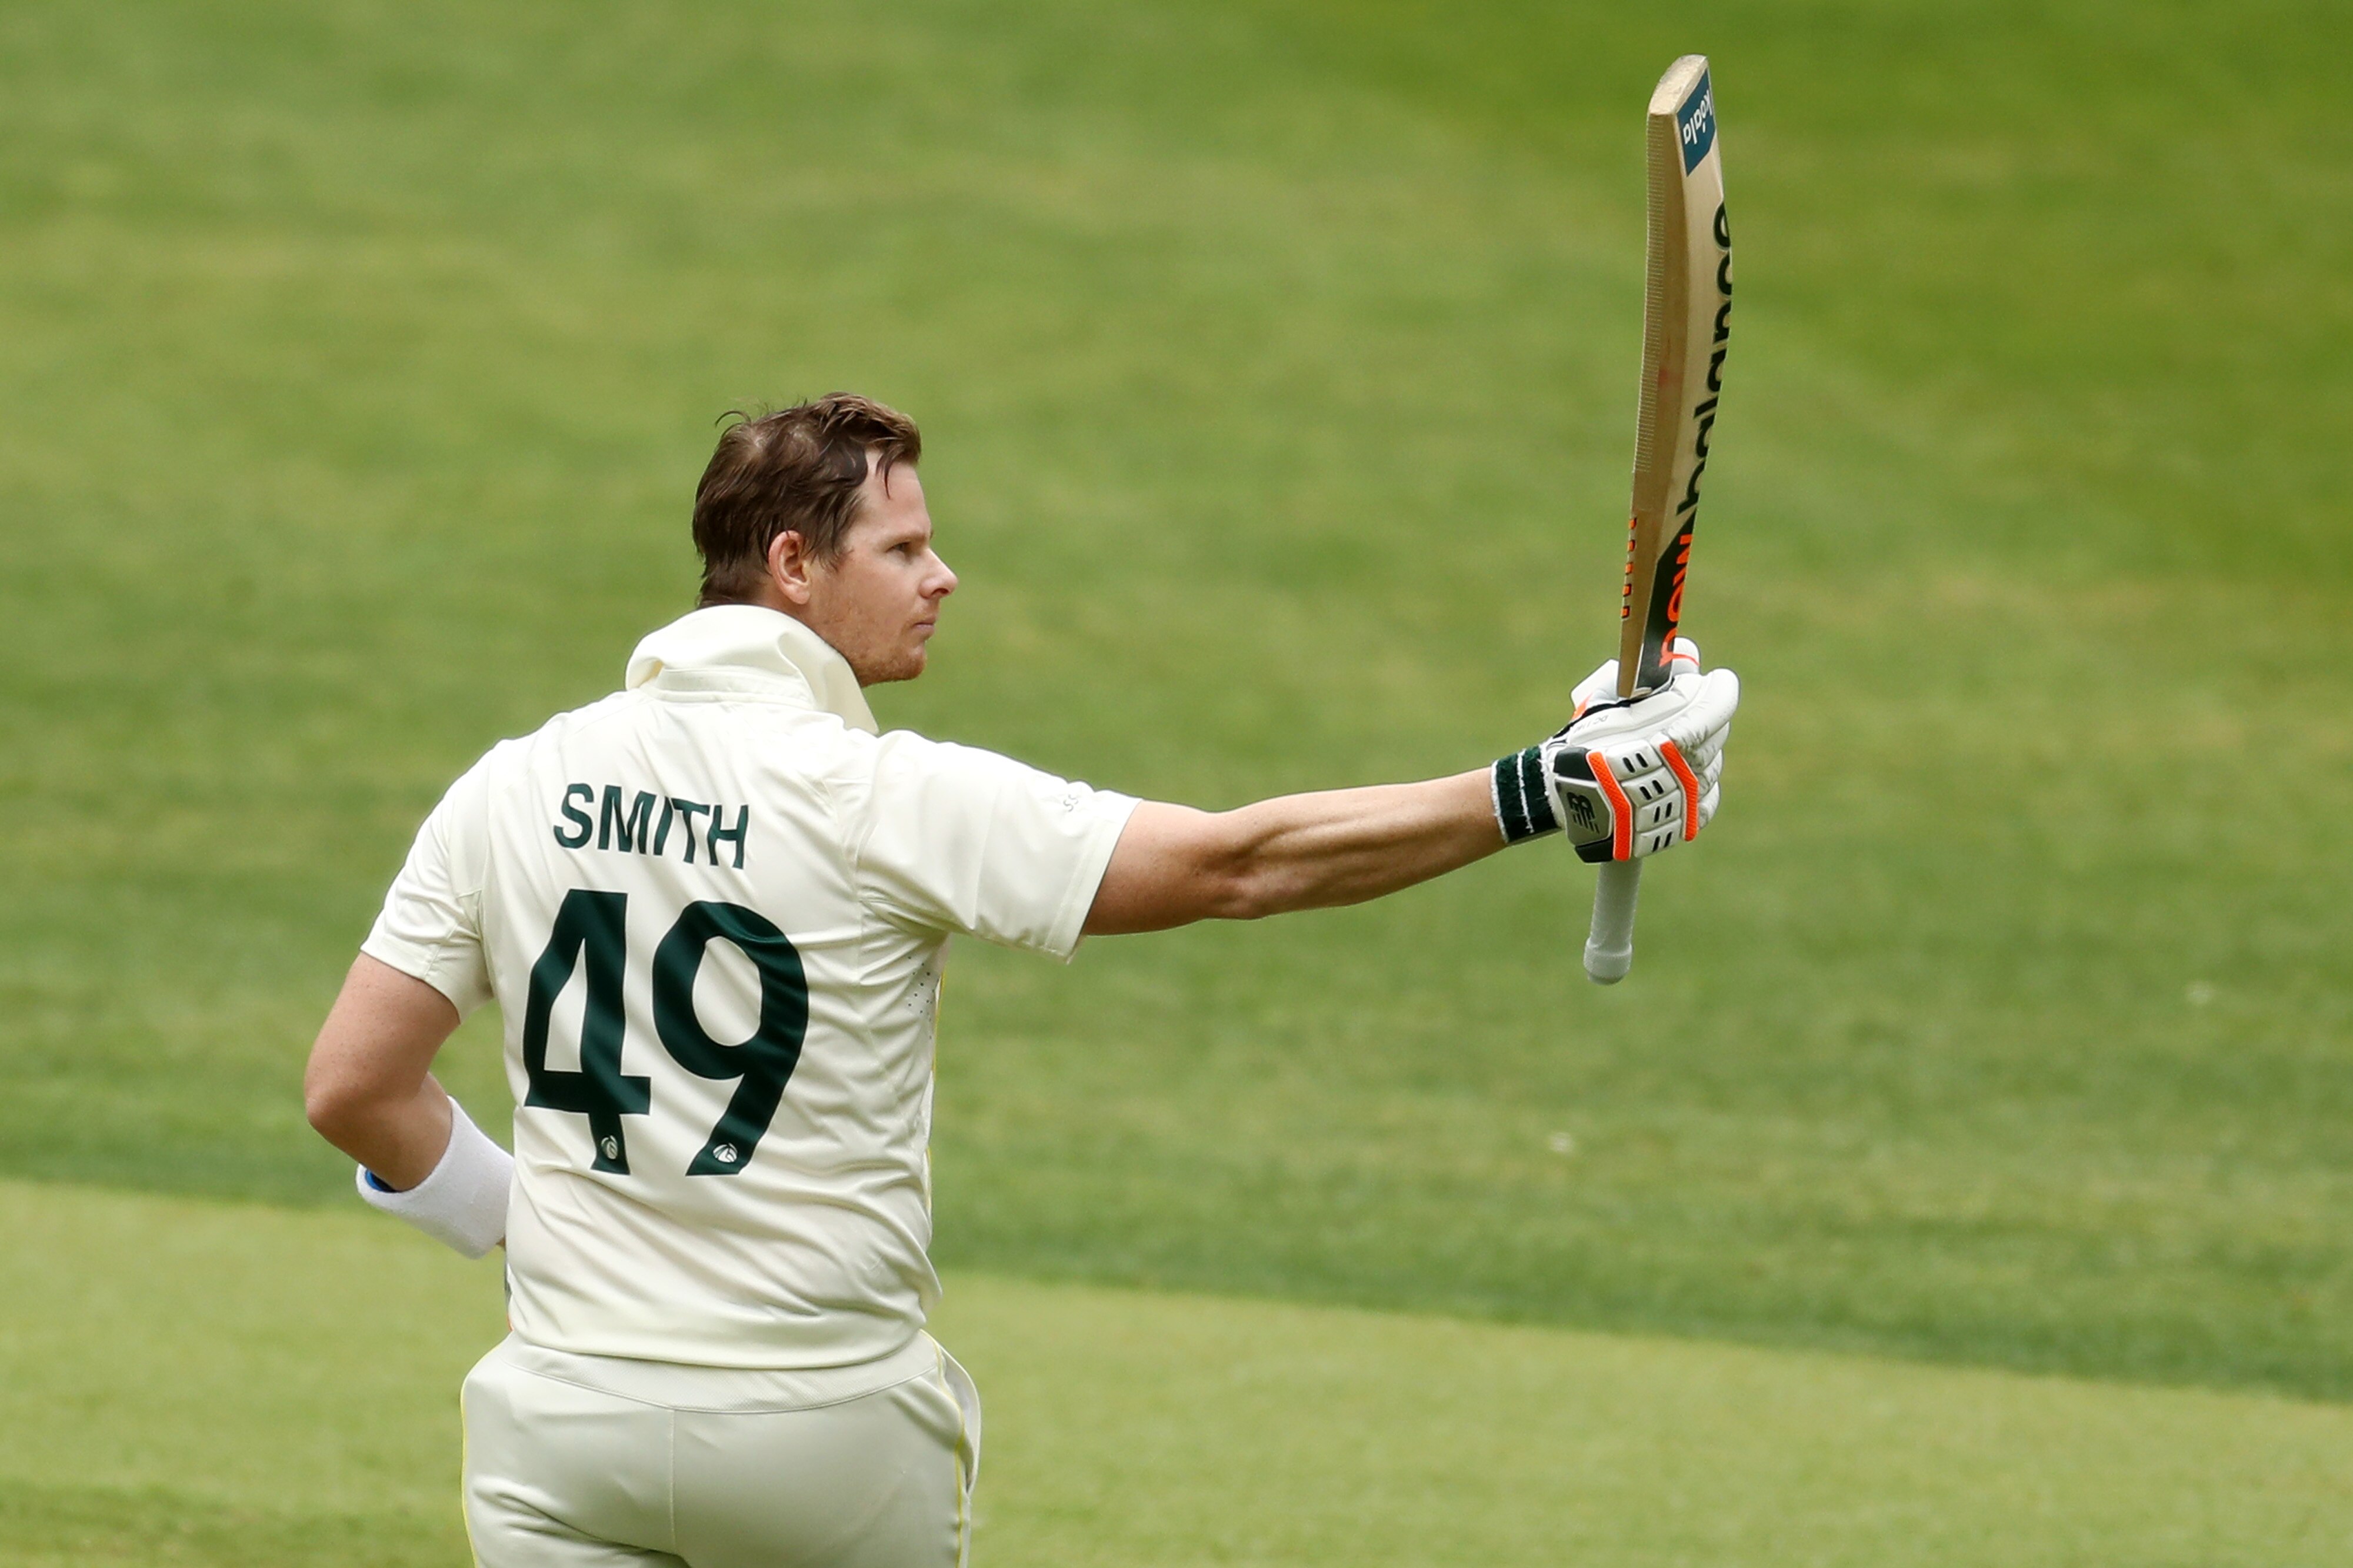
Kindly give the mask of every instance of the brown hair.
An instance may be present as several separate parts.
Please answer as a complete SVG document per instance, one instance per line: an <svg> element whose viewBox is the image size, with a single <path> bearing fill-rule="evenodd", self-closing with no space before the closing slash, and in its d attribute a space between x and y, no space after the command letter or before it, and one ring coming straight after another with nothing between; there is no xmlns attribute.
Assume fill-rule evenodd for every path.
<svg viewBox="0 0 2353 1568"><path fill-rule="evenodd" d="M703 606L752 600L765 574L769 547L781 533L797 531L818 561L838 559L855 514L859 491L868 476L870 458L885 475L897 463L915 464L920 458L921 435L913 421L885 405L853 394L837 393L763 416L733 411L696 491L691 531L703 565L699 604Z"/></svg>

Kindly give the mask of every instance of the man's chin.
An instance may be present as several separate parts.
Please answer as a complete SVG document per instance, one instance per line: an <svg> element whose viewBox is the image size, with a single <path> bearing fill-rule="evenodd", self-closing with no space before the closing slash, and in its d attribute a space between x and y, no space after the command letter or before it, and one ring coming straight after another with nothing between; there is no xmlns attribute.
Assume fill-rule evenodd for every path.
<svg viewBox="0 0 2353 1568"><path fill-rule="evenodd" d="M911 654L902 654L887 661L853 662L853 672L861 687L911 680L922 675L927 667L927 650L919 647Z"/></svg>

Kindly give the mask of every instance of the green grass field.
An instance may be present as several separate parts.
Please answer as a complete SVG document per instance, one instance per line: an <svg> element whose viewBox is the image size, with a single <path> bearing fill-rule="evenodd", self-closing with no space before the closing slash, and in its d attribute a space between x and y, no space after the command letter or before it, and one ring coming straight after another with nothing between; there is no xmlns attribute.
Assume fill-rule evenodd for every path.
<svg viewBox="0 0 2353 1568"><path fill-rule="evenodd" d="M350 1213L346 1168L302 1127L295 1089L307 1041L420 816L484 746L611 688L633 639L690 602L685 506L722 409L854 385L918 416L943 549L965 576L923 682L877 693L881 716L1113 786L1199 803L1472 766L1556 725L1567 686L1609 650L1640 336L1641 101L1678 51L1715 57L1741 297L1687 624L1747 684L1720 824L1649 878L1636 976L1600 993L1576 971L1590 874L1537 847L1366 910L1092 944L1069 972L965 944L947 986L936 1163L952 1321L992 1397L987 1561L1289 1563L1444 1561L2303 1563L2343 1554L2352 1390L2353 764L2353 149L2336 79L2353 26L2327 5L1751 3L1637 9L1356 1L504 5L21 1L0 25L0 1173L16 1287L1 1310L0 1561L164 1563L454 1562L449 1384L496 1330L495 1289ZM491 1018L460 1034L446 1074L478 1109L500 1093ZM346 1419L352 1386L386 1405L380 1427ZM1299 1413L1345 1409L1345 1443Z"/></svg>
<svg viewBox="0 0 2353 1568"><path fill-rule="evenodd" d="M979 1532L989 1562L1051 1568L1101 1563L1449 1565L1801 1563L1816 1568L2123 1563L2214 1568L2336 1561L2353 1542L2342 1494L2353 1459L2353 1409L2260 1394L2154 1389L1827 1354L955 1275L940 1326L987 1391ZM497 1275L358 1214L309 1214L0 1183L0 1248L58 1259L41 1293L0 1307L0 1551L25 1568L131 1563L395 1567L463 1562L451 1386L499 1323Z"/></svg>

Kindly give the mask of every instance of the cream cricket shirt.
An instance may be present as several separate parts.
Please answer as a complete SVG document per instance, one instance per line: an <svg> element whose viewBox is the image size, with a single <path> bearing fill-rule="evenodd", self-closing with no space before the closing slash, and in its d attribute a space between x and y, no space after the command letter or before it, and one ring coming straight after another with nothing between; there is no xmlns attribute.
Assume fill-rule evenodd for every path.
<svg viewBox="0 0 2353 1568"><path fill-rule="evenodd" d="M524 1341L554 1350L723 1367L814 1368L868 1362L908 1345L934 1301L927 1157L937 980L952 931L1068 959L1134 800L1048 775L993 753L877 729L846 661L797 621L761 607L701 609L645 638L629 660L625 690L494 748L453 786L422 829L363 951L439 989L464 1015L493 996L502 1007L517 1166L507 1234L513 1328Z"/></svg>

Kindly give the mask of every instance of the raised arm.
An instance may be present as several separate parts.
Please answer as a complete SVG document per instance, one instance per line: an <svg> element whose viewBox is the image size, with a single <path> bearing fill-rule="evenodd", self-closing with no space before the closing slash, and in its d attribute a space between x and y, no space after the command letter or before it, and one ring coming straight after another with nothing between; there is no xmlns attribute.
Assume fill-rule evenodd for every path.
<svg viewBox="0 0 2353 1568"><path fill-rule="evenodd" d="M1114 849L1083 929L1092 935L1166 930L1205 919L1254 919L1281 912L1363 902L1457 868L1505 847L1491 801L1489 770L1480 769L1444 779L1290 795L1217 814L1155 801L1137 806Z"/></svg>
<svg viewBox="0 0 2353 1568"><path fill-rule="evenodd" d="M1245 919L1368 900L1456 869L1507 846L1566 829L1581 859L1602 862L1645 857L1695 836L1715 810L1721 749L1738 700L1738 681L1727 671L1697 674L1697 649L1678 644L1693 668L1657 692L1626 704L1606 700L1614 687L1615 663L1604 666L1576 689L1579 719L1548 740L1479 770L1431 781L1277 797L1220 814L1150 801L1134 809L1113 851L1083 928L1091 935L1167 930L1205 919Z"/></svg>

